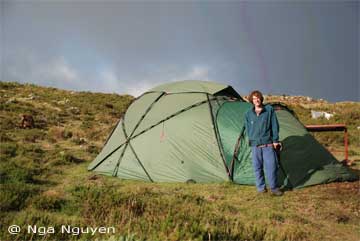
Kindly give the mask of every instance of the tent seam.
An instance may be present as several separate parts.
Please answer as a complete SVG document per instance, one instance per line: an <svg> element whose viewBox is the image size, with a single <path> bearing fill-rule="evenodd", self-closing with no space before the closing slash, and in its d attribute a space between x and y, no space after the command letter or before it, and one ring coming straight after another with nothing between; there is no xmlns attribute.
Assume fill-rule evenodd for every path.
<svg viewBox="0 0 360 241"><path fill-rule="evenodd" d="M151 182L153 182L152 178L150 176L140 160L135 151L130 142L130 141L129 139L128 144L134 155L137 160L143 169L145 173L148 177ZM122 125L123 128L122 129L124 134L126 138L128 138L125 128L125 127L126 126Z"/></svg>
<svg viewBox="0 0 360 241"><path fill-rule="evenodd" d="M234 167L235 159L239 161L237 162L240 162L237 157L240 146L241 140L244 134L245 128L246 127L243 127L238 138L234 149L233 156L230 166L231 170L230 168L231 178L233 182L233 177Z"/></svg>
<svg viewBox="0 0 360 241"><path fill-rule="evenodd" d="M229 179L231 180L231 179L230 175L229 170L226 164L223 152L223 148L222 147L221 142L218 137L218 131L217 126L214 120L213 112L211 104L211 101L209 97L209 94L206 94L207 98L207 100L209 107L211 119L213 125L213 129L214 131L215 137L217 141L220 154L222 160Z"/></svg>
<svg viewBox="0 0 360 241"><path fill-rule="evenodd" d="M90 171L94 170L96 168L104 161L116 151L123 146L126 142L123 143L112 151L98 163L92 168L88 170ZM123 114L124 115L120 117L115 126L112 130L110 134L103 145L103 149L105 146L108 142L112 136L120 121L123 120L124 122L125 118L126 112ZM139 99L144 96L148 92L145 92L131 101L131 102L127 108L127 109L134 103Z"/></svg>
<svg viewBox="0 0 360 241"><path fill-rule="evenodd" d="M130 140L130 139L142 121L149 112L154 105L160 98L166 94L165 92L162 92L149 106L145 111L143 115L141 117L137 123L134 127L134 128L128 138L126 138L126 143L123 151L118 161L114 171L113 176L117 176L118 170L123 156L125 152L127 147ZM125 117L124 120L122 123L123 128L125 128Z"/></svg>
<svg viewBox="0 0 360 241"><path fill-rule="evenodd" d="M208 100L203 100L205 101L198 102L183 109L170 115L154 124L146 129L130 137L128 137L128 139L122 143L112 151L106 156L97 164L91 169L89 170L93 170L96 168L102 163L110 156L119 149L123 146L127 144L127 142L141 135L160 124L184 112L191 109L199 106L208 102ZM220 97L215 97L209 100L221 99ZM229 98L225 97L222 97L223 100L227 100ZM124 121L125 115L122 118Z"/></svg>

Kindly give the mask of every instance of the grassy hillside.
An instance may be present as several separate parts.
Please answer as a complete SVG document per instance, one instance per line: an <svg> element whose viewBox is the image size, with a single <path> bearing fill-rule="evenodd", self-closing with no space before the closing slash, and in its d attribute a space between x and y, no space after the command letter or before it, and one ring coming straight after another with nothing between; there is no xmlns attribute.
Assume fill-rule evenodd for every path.
<svg viewBox="0 0 360 241"><path fill-rule="evenodd" d="M134 97L85 92L74 92L17 83L0 82L0 153L1 157L0 166L0 240L107 240L359 240L359 183L334 183L287 192L283 197L274 198L269 195L258 195L254 187L237 185L229 183L213 184L163 184L128 181L96 175L85 170L87 166L100 150L108 135ZM268 96L269 101L283 101L292 107L303 122L307 124L326 123L345 123L349 126L350 140L350 159L356 160L353 167L358 169L360 160L359 135L360 103L338 103L332 104L322 101L303 101L299 103L274 96ZM79 235L63 234L59 232L61 225L71 225L75 227L87 227L112 226L116 230L115 234L85 234ZM318 140L330 148L342 145L342 133L323 133L317 136ZM27 233L26 229L28 225L54 227L56 233L44 235ZM312 109L337 112L332 120L320 119L314 120L310 119L310 111ZM35 121L35 128L27 129L19 129L20 117L24 114L32 115ZM8 225L18 224L22 229L19 235L8 234Z"/></svg>

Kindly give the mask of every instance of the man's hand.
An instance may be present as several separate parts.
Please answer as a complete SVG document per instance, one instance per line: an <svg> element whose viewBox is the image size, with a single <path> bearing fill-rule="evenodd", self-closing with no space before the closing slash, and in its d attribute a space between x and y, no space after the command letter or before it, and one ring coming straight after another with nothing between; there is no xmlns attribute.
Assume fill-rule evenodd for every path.
<svg viewBox="0 0 360 241"><path fill-rule="evenodd" d="M275 143L273 143L273 146L275 150L280 151L282 150L282 144L279 142Z"/></svg>

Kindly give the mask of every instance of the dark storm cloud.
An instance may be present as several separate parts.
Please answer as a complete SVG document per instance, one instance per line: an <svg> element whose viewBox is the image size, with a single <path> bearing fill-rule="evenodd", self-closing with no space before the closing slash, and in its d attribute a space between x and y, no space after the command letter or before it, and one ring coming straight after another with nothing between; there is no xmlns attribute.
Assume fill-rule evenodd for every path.
<svg viewBox="0 0 360 241"><path fill-rule="evenodd" d="M195 79L212 80L233 85L243 95L254 89L260 89L267 93L306 95L335 101L342 100L359 100L359 2L269 2L201 2L195 3L170 1L166 2L80 1L2 1L1 6L1 79L6 80L13 80L36 83L70 89L137 94L160 83L185 79Z"/></svg>

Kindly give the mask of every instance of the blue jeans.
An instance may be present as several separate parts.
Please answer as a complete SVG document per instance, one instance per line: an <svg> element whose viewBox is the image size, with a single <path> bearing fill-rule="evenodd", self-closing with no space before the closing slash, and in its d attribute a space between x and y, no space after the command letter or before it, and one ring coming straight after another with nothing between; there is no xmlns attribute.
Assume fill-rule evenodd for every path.
<svg viewBox="0 0 360 241"><path fill-rule="evenodd" d="M276 152L272 146L266 147L260 147L252 146L252 154L253 166L255 174L256 186L258 191L261 191L265 189L265 185L264 170L265 169L266 178L271 190L275 190L278 186L277 185L277 180L278 162Z"/></svg>

